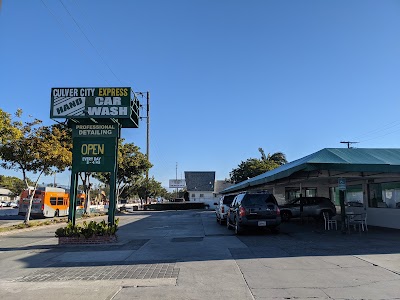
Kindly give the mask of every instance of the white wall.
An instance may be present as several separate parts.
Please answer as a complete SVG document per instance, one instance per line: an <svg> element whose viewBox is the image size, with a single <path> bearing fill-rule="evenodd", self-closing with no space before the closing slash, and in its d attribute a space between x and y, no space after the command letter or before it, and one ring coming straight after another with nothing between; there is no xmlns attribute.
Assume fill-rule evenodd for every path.
<svg viewBox="0 0 400 300"><path fill-rule="evenodd" d="M215 207L214 203L218 202L219 198L218 195L216 198L214 192L212 191L188 191L189 195L189 198L190 202L202 202L209 205L210 209L215 209ZM200 194L203 194L203 197L200 197ZM194 194L194 197L191 196Z"/></svg>
<svg viewBox="0 0 400 300"><path fill-rule="evenodd" d="M391 228L400 229L400 209L380 208L367 208L367 223L368 225Z"/></svg>

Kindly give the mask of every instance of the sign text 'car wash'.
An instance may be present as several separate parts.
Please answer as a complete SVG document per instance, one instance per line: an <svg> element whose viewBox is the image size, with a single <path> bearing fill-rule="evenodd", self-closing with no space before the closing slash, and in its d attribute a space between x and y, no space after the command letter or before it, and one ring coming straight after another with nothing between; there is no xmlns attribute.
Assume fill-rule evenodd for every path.
<svg viewBox="0 0 400 300"><path fill-rule="evenodd" d="M122 87L124 88L52 88L51 95L51 118L130 118L131 92L131 88Z"/></svg>

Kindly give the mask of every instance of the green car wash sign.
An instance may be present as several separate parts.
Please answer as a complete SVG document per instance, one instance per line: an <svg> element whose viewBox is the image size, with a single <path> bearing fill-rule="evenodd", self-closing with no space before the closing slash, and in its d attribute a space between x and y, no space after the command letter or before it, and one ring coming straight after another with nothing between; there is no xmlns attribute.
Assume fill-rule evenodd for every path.
<svg viewBox="0 0 400 300"><path fill-rule="evenodd" d="M71 118L75 119L84 118L116 118L118 119L131 118L131 88L126 87L118 88L52 88L51 93L51 110L50 114L51 118L63 118L67 119Z"/></svg>

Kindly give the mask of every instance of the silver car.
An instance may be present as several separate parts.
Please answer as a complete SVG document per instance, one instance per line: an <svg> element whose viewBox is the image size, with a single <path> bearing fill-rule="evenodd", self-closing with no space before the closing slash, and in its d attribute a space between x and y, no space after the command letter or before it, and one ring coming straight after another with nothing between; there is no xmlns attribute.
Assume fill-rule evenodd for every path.
<svg viewBox="0 0 400 300"><path fill-rule="evenodd" d="M291 200L287 204L280 206L281 215L282 221L288 221L292 218L305 217L323 218L323 214L324 212L328 213L330 217L336 215L336 207L329 198L323 197L302 197Z"/></svg>
<svg viewBox="0 0 400 300"><path fill-rule="evenodd" d="M226 222L227 216L227 214L229 210L229 208L234 199L237 194L227 194L229 195L224 195L222 196L217 204L215 209L217 222L222 225L222 224Z"/></svg>

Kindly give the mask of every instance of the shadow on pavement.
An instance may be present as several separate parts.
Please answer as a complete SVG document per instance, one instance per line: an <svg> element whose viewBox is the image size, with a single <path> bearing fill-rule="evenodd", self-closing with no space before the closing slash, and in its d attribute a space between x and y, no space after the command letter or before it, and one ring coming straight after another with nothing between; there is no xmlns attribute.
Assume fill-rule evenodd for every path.
<svg viewBox="0 0 400 300"><path fill-rule="evenodd" d="M118 232L119 240L118 244L81 246L58 246L54 238L54 245L36 245L21 247L2 247L0 251L33 250L40 250L32 256L21 258L27 268L37 267L39 261L44 261L44 267L68 267L124 265L203 261L264 258L283 258L309 256L343 256L399 253L400 245L399 230L386 229L370 227L368 232L352 232L348 234L343 234L338 230L325 231L321 222L311 222L302 224L298 221L293 221L281 224L281 233L277 234L262 231L250 232L242 236L235 237L233 230L229 230L216 222L212 211L175 211L153 212L147 211L120 215L120 228ZM49 254L54 254L51 265L48 260ZM131 222L132 217L142 217L135 221Z"/></svg>

